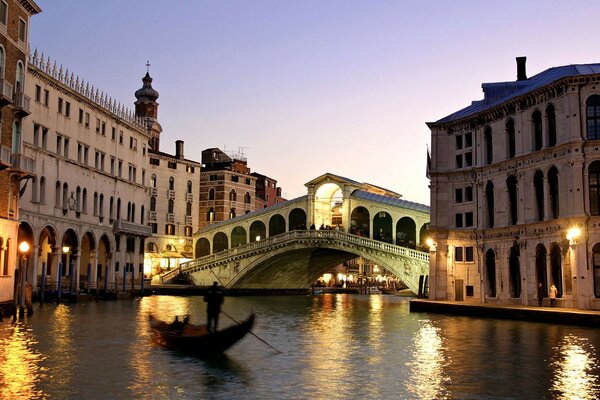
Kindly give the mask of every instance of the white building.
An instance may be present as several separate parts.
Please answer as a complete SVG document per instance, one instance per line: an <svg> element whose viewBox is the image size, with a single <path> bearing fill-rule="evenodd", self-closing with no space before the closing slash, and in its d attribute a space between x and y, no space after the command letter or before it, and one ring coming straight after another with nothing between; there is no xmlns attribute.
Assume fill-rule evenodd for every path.
<svg viewBox="0 0 600 400"><path fill-rule="evenodd" d="M64 291L95 289L112 292L130 290L133 284L139 287L144 255L144 241L151 233L146 216L150 200L146 189L147 147L151 134L145 121L74 75L41 56L36 52L30 60L26 90L31 99L31 114L23 128L23 154L35 160L34 177L28 182L21 199L21 221L19 231L19 241L26 240L33 245L28 262L28 280L38 291L43 285L48 294L56 291L60 282Z"/></svg>
<svg viewBox="0 0 600 400"><path fill-rule="evenodd" d="M485 98L436 122L430 123L432 147L431 178L431 231L434 244L431 248L430 299L488 303L538 305L537 286L541 282L543 295L547 297L550 286L555 285L558 292L558 306L600 310L600 64L572 65L548 69L528 79L525 72L525 57L519 57L517 81L482 84Z"/></svg>

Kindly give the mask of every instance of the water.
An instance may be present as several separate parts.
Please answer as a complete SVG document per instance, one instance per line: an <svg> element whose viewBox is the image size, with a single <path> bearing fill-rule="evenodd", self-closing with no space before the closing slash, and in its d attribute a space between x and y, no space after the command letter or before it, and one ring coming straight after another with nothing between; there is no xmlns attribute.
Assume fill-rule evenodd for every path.
<svg viewBox="0 0 600 400"><path fill-rule="evenodd" d="M326 295L320 296L260 297L227 297L223 309L235 319L244 319L253 308L258 315L253 332L284 353L278 354L249 334L224 356L206 360L186 356L154 345L146 316L151 312L161 318L170 319L173 315L189 313L193 322L204 322L204 303L197 297L154 296L131 301L82 302L77 304L36 306L34 315L24 322L0 321L0 399L38 398L59 399L375 399L499 399L510 398L533 399L594 399L600 397L599 330L590 328L408 312L408 299L392 296ZM223 314L219 326L232 323Z"/></svg>

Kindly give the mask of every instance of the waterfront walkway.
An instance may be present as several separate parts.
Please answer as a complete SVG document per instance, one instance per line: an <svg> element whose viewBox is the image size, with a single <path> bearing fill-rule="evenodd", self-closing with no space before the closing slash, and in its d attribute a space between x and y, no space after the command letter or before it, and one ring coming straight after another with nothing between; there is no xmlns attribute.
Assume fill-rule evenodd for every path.
<svg viewBox="0 0 600 400"><path fill-rule="evenodd" d="M423 299L415 299L410 301L410 312L425 312L495 318L520 320L549 323L600 327L600 311L564 308L544 306L540 307L530 306L514 305L477 304L453 301L434 301Z"/></svg>

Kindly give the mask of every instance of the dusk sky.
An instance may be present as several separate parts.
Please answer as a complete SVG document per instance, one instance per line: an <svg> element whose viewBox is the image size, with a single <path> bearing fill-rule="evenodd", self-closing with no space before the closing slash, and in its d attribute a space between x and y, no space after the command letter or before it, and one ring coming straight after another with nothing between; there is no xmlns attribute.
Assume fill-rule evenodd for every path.
<svg viewBox="0 0 600 400"><path fill-rule="evenodd" d="M404 199L429 205L428 180L425 176L426 148L431 136L425 123L439 119L482 98L481 82L516 80L516 56L527 56L528 77L553 66L600 62L598 35L599 1L343 1L279 1L35 0L44 11L31 19L30 46L116 99L133 109L134 91L141 87L148 59L154 88L160 92L159 120L164 130L161 139L161 151L175 153L175 140L184 139L186 158L200 161L202 149L213 147L236 152L242 147L251 169L276 179L289 199L306 193L305 183L327 172L388 188L402 194Z"/></svg>

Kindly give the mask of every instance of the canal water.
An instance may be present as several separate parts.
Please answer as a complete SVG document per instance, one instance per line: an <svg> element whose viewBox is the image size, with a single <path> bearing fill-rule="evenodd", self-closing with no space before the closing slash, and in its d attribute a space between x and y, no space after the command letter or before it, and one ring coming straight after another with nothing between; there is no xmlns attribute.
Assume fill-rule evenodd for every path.
<svg viewBox="0 0 600 400"><path fill-rule="evenodd" d="M153 343L148 324L149 312L166 319L189 313L192 322L205 322L204 305L201 297L153 296L135 300L85 302L69 305L47 304L35 307L34 315L21 322L0 321L0 399L360 399L595 399L600 397L599 329L535 323L461 317L409 312L408 299L394 296L373 296L327 294L322 296L227 297L223 309L235 319L242 320L253 310L258 314L254 332L283 353L279 354L249 334L224 356L211 359L199 359L162 348ZM220 327L232 322L222 313Z"/></svg>

